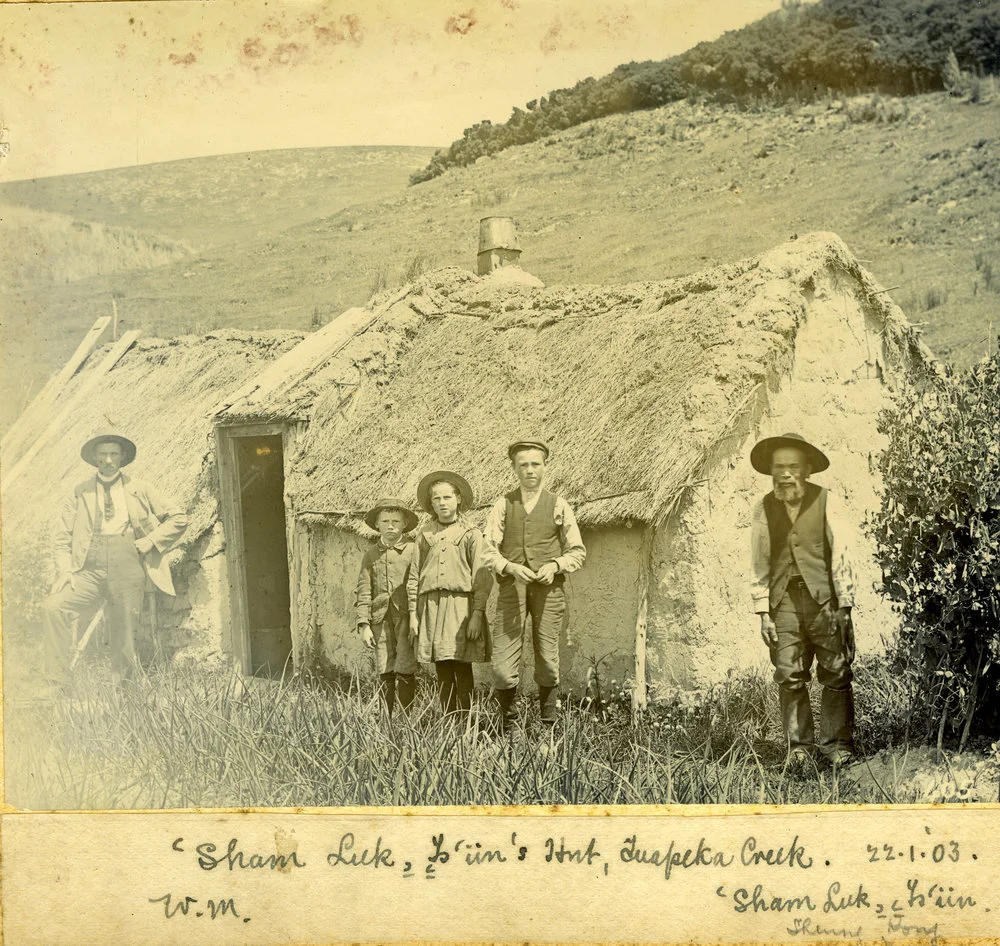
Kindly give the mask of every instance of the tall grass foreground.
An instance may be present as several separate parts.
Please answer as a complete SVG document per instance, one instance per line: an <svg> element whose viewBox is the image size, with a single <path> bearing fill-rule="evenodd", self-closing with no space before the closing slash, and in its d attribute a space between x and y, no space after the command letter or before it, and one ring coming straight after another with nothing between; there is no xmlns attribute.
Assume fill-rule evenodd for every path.
<svg viewBox="0 0 1000 946"><path fill-rule="evenodd" d="M498 737L489 693L478 694L470 716L461 720L440 716L430 685L423 684L411 714L387 719L371 689L355 684L345 691L308 681L277 682L245 679L228 671L163 669L118 688L99 668L89 667L77 678L72 698L8 713L7 800L18 807L36 809L211 807L379 806L557 804L817 803L906 801L881 787L863 787L847 774L822 769L793 775L783 765L784 752L773 732L777 715L773 690L759 675L736 676L694 704L661 704L634 720L623 688L601 700L566 701L554 734L541 733L525 699L521 703L523 730L508 737Z"/></svg>

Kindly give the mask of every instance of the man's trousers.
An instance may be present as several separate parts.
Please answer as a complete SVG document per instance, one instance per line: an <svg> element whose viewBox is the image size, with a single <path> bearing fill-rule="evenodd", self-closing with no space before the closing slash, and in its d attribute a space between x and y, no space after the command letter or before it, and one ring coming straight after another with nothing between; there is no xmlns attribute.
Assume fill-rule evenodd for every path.
<svg viewBox="0 0 1000 946"><path fill-rule="evenodd" d="M771 613L777 634L777 646L771 649L771 661L775 668L774 679L778 684L784 730L790 749L802 748L811 751L814 745L814 725L808 690L814 656L817 664L817 679L823 687L818 748L827 757L839 750L851 752L853 748L854 708L852 682L853 674L845 644L835 625L831 603L821 608L812 597L802 579L792 578L777 609Z"/></svg>
<svg viewBox="0 0 1000 946"><path fill-rule="evenodd" d="M531 618L535 670L534 679L538 687L556 687L559 683L559 645L566 614L566 600L563 576L558 574L551 585L533 582L524 586L524 606L522 610L516 582L505 578L500 580L496 616L496 624L493 630L493 652L492 663L496 689L500 691L518 686L526 616Z"/></svg>
<svg viewBox="0 0 1000 946"><path fill-rule="evenodd" d="M109 635L113 670L120 673L129 673L136 664L135 637L142 609L146 575L135 547L133 534L129 532L122 536L94 535L83 568L73 574L73 587L68 586L48 596L42 604L45 674L50 682L58 685L67 681L70 669L73 629L81 613L91 612L103 601L105 620Z"/></svg>

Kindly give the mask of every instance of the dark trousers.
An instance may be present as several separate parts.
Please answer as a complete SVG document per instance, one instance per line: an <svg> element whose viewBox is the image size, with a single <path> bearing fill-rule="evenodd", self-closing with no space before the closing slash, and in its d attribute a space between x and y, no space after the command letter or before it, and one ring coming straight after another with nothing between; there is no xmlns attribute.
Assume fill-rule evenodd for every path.
<svg viewBox="0 0 1000 946"><path fill-rule="evenodd" d="M551 586L533 582L526 585L524 609L528 614L522 612L515 581L504 579L500 582L496 616L496 625L493 630L493 655L492 662L495 686L498 691L518 686L526 617L530 617L534 652L534 680L539 687L556 687L559 683L559 642L566 614L566 600L563 576L557 576Z"/></svg>
<svg viewBox="0 0 1000 946"><path fill-rule="evenodd" d="M771 649L771 661L775 668L774 679L778 684L784 730L790 747L811 750L815 742L813 716L809 699L808 687L814 657L817 665L817 679L823 688L818 749L828 755L838 750L853 751L854 708L851 663L843 640L834 625L832 603L820 608L801 579L792 579L778 607L772 614L777 634L777 646Z"/></svg>
<svg viewBox="0 0 1000 946"><path fill-rule="evenodd" d="M146 576L136 549L132 532L122 536L94 535L82 570L73 574L73 587L68 586L48 596L42 605L45 675L51 683L62 684L69 678L73 629L81 613L91 612L103 601L105 620L109 635L113 668L119 673L129 673L136 664L135 637L141 615Z"/></svg>
<svg viewBox="0 0 1000 946"><path fill-rule="evenodd" d="M442 709L447 714L458 710L467 711L471 708L474 685L473 671L471 663L455 660L435 661L438 694Z"/></svg>

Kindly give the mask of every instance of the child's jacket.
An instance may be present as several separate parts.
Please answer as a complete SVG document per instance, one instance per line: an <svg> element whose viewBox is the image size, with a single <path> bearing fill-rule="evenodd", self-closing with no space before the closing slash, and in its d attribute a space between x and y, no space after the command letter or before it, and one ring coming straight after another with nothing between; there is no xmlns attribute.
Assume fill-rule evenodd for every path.
<svg viewBox="0 0 1000 946"><path fill-rule="evenodd" d="M397 614L407 614L407 592L406 587L412 551L412 540L404 536L394 547L386 549L379 538L366 551L362 560L356 592L356 605L357 623L378 624L384 620L391 603Z"/></svg>

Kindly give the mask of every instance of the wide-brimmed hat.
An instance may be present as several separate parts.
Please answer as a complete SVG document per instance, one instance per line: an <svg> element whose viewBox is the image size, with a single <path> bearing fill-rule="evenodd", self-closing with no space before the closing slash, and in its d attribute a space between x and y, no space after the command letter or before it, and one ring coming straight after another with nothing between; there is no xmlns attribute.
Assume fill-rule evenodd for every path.
<svg viewBox="0 0 1000 946"><path fill-rule="evenodd" d="M750 463L756 471L766 475L771 475L772 459L775 450L782 447L791 447L802 451L805 455L813 473L821 472L827 469L830 464L829 460L823 452L807 441L797 433L791 432L778 436L767 437L761 440L752 448L750 456Z"/></svg>
<svg viewBox="0 0 1000 946"><path fill-rule="evenodd" d="M115 433L103 433L89 439L81 448L80 452L82 459L92 466L97 466L96 449L99 444L107 442L117 443L122 448L122 459L121 466L126 466L135 459L137 449L135 443L123 436Z"/></svg>
<svg viewBox="0 0 1000 946"><path fill-rule="evenodd" d="M512 461L516 453L522 450L533 449L541 451L547 461L550 453L548 445L544 442L538 439L527 439L514 442L508 448L508 456Z"/></svg>
<svg viewBox="0 0 1000 946"><path fill-rule="evenodd" d="M409 532L416 528L419 520L417 515L401 499L394 497L385 497L378 500L365 514L364 521L371 528L377 531L377 521L379 513L385 510L400 511L404 516L403 532Z"/></svg>
<svg viewBox="0 0 1000 946"><path fill-rule="evenodd" d="M462 511L469 512L473 506L474 500L472 489L466 480L460 475L452 471L444 470L438 470L424 476L418 485L417 494L421 507L428 512L432 512L430 501L430 489L433 484L444 481L452 484L459 492L462 502Z"/></svg>

